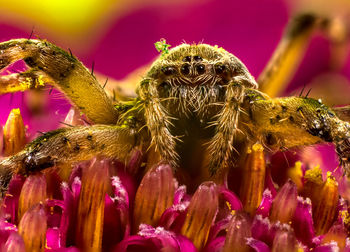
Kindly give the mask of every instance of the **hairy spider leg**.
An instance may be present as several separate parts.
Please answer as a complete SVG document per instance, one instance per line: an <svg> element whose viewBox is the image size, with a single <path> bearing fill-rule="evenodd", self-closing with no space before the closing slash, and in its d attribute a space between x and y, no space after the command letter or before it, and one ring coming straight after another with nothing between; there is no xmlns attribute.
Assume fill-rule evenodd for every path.
<svg viewBox="0 0 350 252"><path fill-rule="evenodd" d="M17 173L25 175L45 169L53 166L68 165L80 161L88 160L97 155L109 158L116 158L121 161L126 161L130 152L137 144L139 140L138 131L134 129L124 126L94 125L89 127L77 127L63 128L49 132L39 137L29 144L21 151L15 155L0 161L0 195L6 191L9 182L13 174Z"/></svg>
<svg viewBox="0 0 350 252"><path fill-rule="evenodd" d="M243 119L250 127L256 141L259 141L268 147L267 149L278 150L301 146L311 145L324 142L333 142L337 148L339 159L349 177L350 167L350 123L339 119L334 111L325 105L319 100L303 97L291 97L267 99L258 94L256 90L249 90L246 97L248 101L246 109L249 118Z"/></svg>
<svg viewBox="0 0 350 252"><path fill-rule="evenodd" d="M245 89L243 85L239 84L235 81L233 81L227 86L226 97L226 101L214 124L216 124L216 132L214 136L210 141L208 149L212 156L209 166L209 171L212 176L221 174L224 170L228 168L229 160L231 160L233 151L234 151L235 139L239 131L238 126L240 111L240 106L243 101Z"/></svg>
<svg viewBox="0 0 350 252"><path fill-rule="evenodd" d="M118 112L114 107L111 100L96 79L82 63L73 56L56 46L46 41L22 39L16 39L0 43L0 70L12 63L21 59L32 69L23 73L13 74L9 76L0 76L0 94L10 92L22 91L49 83L53 85L63 92L73 103L76 107L88 117L93 123L116 124L118 120Z"/></svg>
<svg viewBox="0 0 350 252"><path fill-rule="evenodd" d="M146 124L150 132L152 137L150 145L154 147L156 152L161 153L162 159L170 163L174 169L177 165L178 155L175 149L176 143L176 137L171 134L170 129L171 124L170 119L171 119L164 108L161 104L161 100L156 89L156 85L154 83L150 83L151 80L147 80L142 81L139 90L139 94L142 101L145 116Z"/></svg>
<svg viewBox="0 0 350 252"><path fill-rule="evenodd" d="M303 57L311 38L315 31L319 30L321 28L326 24L326 19L323 19L312 14L307 13L305 14L296 15L289 23L282 38L279 43L268 63L256 81L259 83L259 90L272 97L277 97L291 79L300 63Z"/></svg>

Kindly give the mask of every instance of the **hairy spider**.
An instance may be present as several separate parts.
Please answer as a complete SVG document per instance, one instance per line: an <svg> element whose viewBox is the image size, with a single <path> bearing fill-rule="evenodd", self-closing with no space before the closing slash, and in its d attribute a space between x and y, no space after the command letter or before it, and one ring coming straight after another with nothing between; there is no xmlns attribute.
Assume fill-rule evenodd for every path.
<svg viewBox="0 0 350 252"><path fill-rule="evenodd" d="M321 142L332 142L336 145L339 156L346 172L349 172L350 146L350 124L338 118L347 114L340 111L338 115L319 100L303 97L271 98L259 90L259 86L240 60L222 48L205 44L183 44L168 51L165 45L162 55L155 61L137 89L137 97L128 101L113 103L95 77L82 63L69 53L46 41L26 39L18 39L0 43L0 70L13 62L22 59L30 67L28 71L1 77L1 92L13 92L34 87L39 80L55 85L69 98L74 105L92 121L94 125L59 129L45 134L27 145L24 150L0 162L0 188L4 192L13 173L27 174L57 165L70 163L89 159L96 155L100 155L125 161L133 148L141 148L155 162L161 160L168 162L176 169L181 168L194 175L199 165L206 168L208 176L217 176L225 172L247 147L256 142L263 143L268 150L276 150L299 146L310 145ZM282 40L285 46L286 41L292 45L301 38L309 36L310 32L320 23L317 17L304 15L292 21ZM282 66L291 49L291 45L278 48L272 60L258 81L265 89L287 66ZM31 84L24 87L20 84L29 79ZM192 163L196 156L197 167ZM202 160L202 164L198 164L198 160Z"/></svg>

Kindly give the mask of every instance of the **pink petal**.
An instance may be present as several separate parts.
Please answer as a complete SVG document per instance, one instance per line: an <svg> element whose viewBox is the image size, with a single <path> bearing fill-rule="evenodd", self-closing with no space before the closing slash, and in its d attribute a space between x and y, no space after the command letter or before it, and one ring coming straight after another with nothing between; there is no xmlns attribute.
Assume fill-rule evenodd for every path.
<svg viewBox="0 0 350 252"><path fill-rule="evenodd" d="M203 250L203 252L221 252L223 248L225 241L225 236L220 236L216 238L215 239L210 241Z"/></svg>
<svg viewBox="0 0 350 252"><path fill-rule="evenodd" d="M112 189L114 193L114 197L113 199L115 208L118 213L122 227L124 231L123 237L126 238L129 234L130 236L130 230L131 228L130 224L129 207L130 209L129 201L129 197L127 189L119 178L120 177L112 177Z"/></svg>
<svg viewBox="0 0 350 252"><path fill-rule="evenodd" d="M231 219L232 219L232 215L229 215L217 222L211 227L208 239L209 243L212 239L213 240L218 236L220 232L225 231L225 234Z"/></svg>
<svg viewBox="0 0 350 252"><path fill-rule="evenodd" d="M272 228L272 224L271 224L269 219L268 218L264 218L260 215L256 215L253 221L252 226L252 237L256 239L264 242L270 245L270 243L271 245L273 240L273 236L270 232L271 228Z"/></svg>
<svg viewBox="0 0 350 252"><path fill-rule="evenodd" d="M5 251L10 252L20 252L25 251L25 245L23 239L17 232L12 232L14 233L11 233L5 245ZM0 247L1 249L1 244Z"/></svg>
<svg viewBox="0 0 350 252"><path fill-rule="evenodd" d="M195 252L197 251L192 242L185 237L176 234L161 227L153 228L152 226L144 224L140 224L140 231L138 235L130 236L122 241L117 246L113 251L115 252L136 251L148 252L149 251L158 251L191 252Z"/></svg>
<svg viewBox="0 0 350 252"><path fill-rule="evenodd" d="M104 219L103 232L103 236L102 245L104 250L106 250L110 251L110 248L113 248L116 244L122 240L124 235L124 231L121 225L120 217L120 213L116 207L114 202L109 195L106 195L105 200Z"/></svg>
<svg viewBox="0 0 350 252"><path fill-rule="evenodd" d="M18 222L18 215L17 217L18 209L18 202L21 190L24 183L25 179L23 176L19 175L14 175L9 184L9 188L4 198L2 206L3 210L4 218L5 218L9 221L14 224Z"/></svg>
<svg viewBox="0 0 350 252"><path fill-rule="evenodd" d="M272 249L270 250L275 251L280 251L293 252L297 250L297 241L293 231L293 229L289 228L285 230L283 230L277 231L273 241Z"/></svg>
<svg viewBox="0 0 350 252"><path fill-rule="evenodd" d="M240 200L233 192L229 190L225 187L220 187L219 192L219 197L225 200L230 206L231 210L242 210L242 204Z"/></svg>
<svg viewBox="0 0 350 252"><path fill-rule="evenodd" d="M252 229L251 222L250 218L247 213L245 213L235 212L230 221L227 231L225 243L223 249L224 252L232 251L232 247L233 248L237 249L237 251L249 251L249 249L246 243L246 239L250 237L251 237L251 231Z"/></svg>
<svg viewBox="0 0 350 252"><path fill-rule="evenodd" d="M186 194L186 188L185 186L181 186L176 189L174 196L174 202L172 206L164 211L159 221L159 226L162 226L167 229L175 232L179 232L180 231L184 221L185 215L186 210L189 204L190 197Z"/></svg>
<svg viewBox="0 0 350 252"><path fill-rule="evenodd" d="M121 241L113 251L114 252L135 252L139 251L146 252L160 252L160 250L152 241L147 239L144 237L137 235L132 235L134 236L130 236L122 241Z"/></svg>
<svg viewBox="0 0 350 252"><path fill-rule="evenodd" d="M11 234L12 233L16 233L17 231L17 227L13 224L8 222L1 218L0 219L0 248L4 245L8 238Z"/></svg>
<svg viewBox="0 0 350 252"><path fill-rule="evenodd" d="M327 244L325 244L317 247L312 251L317 252L335 252L339 251L339 248L336 242L331 242Z"/></svg>
<svg viewBox="0 0 350 252"><path fill-rule="evenodd" d="M60 230L57 228L48 228L46 232L46 243L48 248L57 249L62 247L61 239L60 234Z"/></svg>
<svg viewBox="0 0 350 252"><path fill-rule="evenodd" d="M261 203L256 211L256 215L260 215L263 217L268 217L269 215L270 209L272 205L272 200L273 200L271 191L269 189L265 189L265 190L263 193L262 199Z"/></svg>
<svg viewBox="0 0 350 252"><path fill-rule="evenodd" d="M270 250L268 246L264 242L257 240L253 238L247 238L247 244L257 252L270 252Z"/></svg>
<svg viewBox="0 0 350 252"><path fill-rule="evenodd" d="M312 240L315 236L315 232L313 224L312 213L312 209L311 200L308 198L305 199L301 197L296 198L298 201L292 223L292 226L295 232L295 234L299 241L308 246L311 246L312 242Z"/></svg>
<svg viewBox="0 0 350 252"><path fill-rule="evenodd" d="M288 180L280 189L276 195L274 199L272 204L270 218L272 222L279 221L285 223L289 223L294 215L295 210L297 205L297 188L295 184L290 180Z"/></svg>

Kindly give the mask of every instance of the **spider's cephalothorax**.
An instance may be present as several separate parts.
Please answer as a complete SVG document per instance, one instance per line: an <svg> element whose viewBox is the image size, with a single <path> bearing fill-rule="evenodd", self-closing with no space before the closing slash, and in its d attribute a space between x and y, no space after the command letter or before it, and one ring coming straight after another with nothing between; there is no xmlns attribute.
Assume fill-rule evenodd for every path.
<svg viewBox="0 0 350 252"><path fill-rule="evenodd" d="M207 105L220 102L224 102L225 99L227 86L235 82L240 84L249 88L257 88L257 84L242 62L237 58L223 49L203 44L183 44L171 50L170 53L161 57L153 64L144 81L150 83L156 89L157 95L161 98L175 98L173 99L165 99L166 104L177 105L179 112L188 113L193 112L204 113L208 113L208 109Z"/></svg>
<svg viewBox="0 0 350 252"><path fill-rule="evenodd" d="M30 69L26 72L0 76L0 94L25 90L50 83L60 89L81 112L91 121L94 125L59 129L45 134L27 145L23 150L12 156L0 161L0 190L5 191L13 173L26 174L57 165L68 164L89 159L97 155L126 161L132 149L141 148L148 158L149 163L160 160L168 162L175 168L193 169L191 175L205 166L208 176L222 174L237 158L244 157L243 150L256 142L264 144L266 150L276 150L325 142L332 142L336 144L341 163L349 175L350 153L349 149L350 133L350 124L340 119L349 120L349 107L335 111L324 105L321 101L305 97L270 98L258 89L257 83L240 60L220 47L203 44L183 44L163 53L153 64L138 86L136 96L124 101L118 101L109 96L85 66L71 54L46 41L21 39L0 43L0 70L18 60L23 59ZM286 74L286 68L290 69L290 50L293 50L293 41L301 42L318 23L316 19L307 15L293 21L283 40L284 41L259 79L266 89L269 82L281 80L281 73ZM287 56L289 61L287 67L284 60Z"/></svg>
<svg viewBox="0 0 350 252"><path fill-rule="evenodd" d="M177 167L179 164L186 167L190 166L188 162L183 162L186 158L182 150L186 150L187 156L196 151L204 142L212 152L216 153L216 157L211 160L210 168L211 172L216 171L229 156L233 149L233 139L238 126L239 105L243 100L245 88L257 88L257 84L241 61L223 49L204 44L184 44L174 48L167 54L162 56L154 63L139 87L139 95L144 104L146 124L151 132L153 143L165 159Z"/></svg>

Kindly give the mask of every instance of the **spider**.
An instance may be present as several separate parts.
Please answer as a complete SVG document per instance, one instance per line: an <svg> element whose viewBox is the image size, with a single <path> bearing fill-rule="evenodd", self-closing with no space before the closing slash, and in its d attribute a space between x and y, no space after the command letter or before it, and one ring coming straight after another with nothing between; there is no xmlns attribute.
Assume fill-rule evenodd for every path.
<svg viewBox="0 0 350 252"><path fill-rule="evenodd" d="M165 44L161 55L153 64L137 88L137 97L124 101L113 102L96 79L84 65L71 54L46 41L27 39L18 39L0 43L0 69L4 68L15 61L23 59L30 69L25 72L1 77L1 89L7 93L32 88L40 81L51 83L63 92L76 107L91 121L94 125L58 129L47 133L37 138L18 153L0 161L0 191L5 192L13 173L28 174L61 164L69 164L99 155L124 161L129 158L129 153L135 148L142 149L153 162L163 161L169 163L173 168L186 170L191 176L197 172L198 166L205 167L208 177L215 178L225 173L253 143L260 142L270 151L325 142L333 142L336 146L340 160L346 172L350 171L350 124L338 117L346 118L348 110L333 110L318 100L306 97L271 98L262 91L287 67L284 62L291 48L284 46L278 48L274 56L257 82L239 59L222 48L205 44L183 44L169 50ZM291 22L282 40L291 44L306 36L320 24L319 19L311 15L301 15ZM25 87L21 84L25 80L30 80L30 84ZM259 90L258 81L263 88ZM202 164L198 164L198 160L202 160Z"/></svg>

